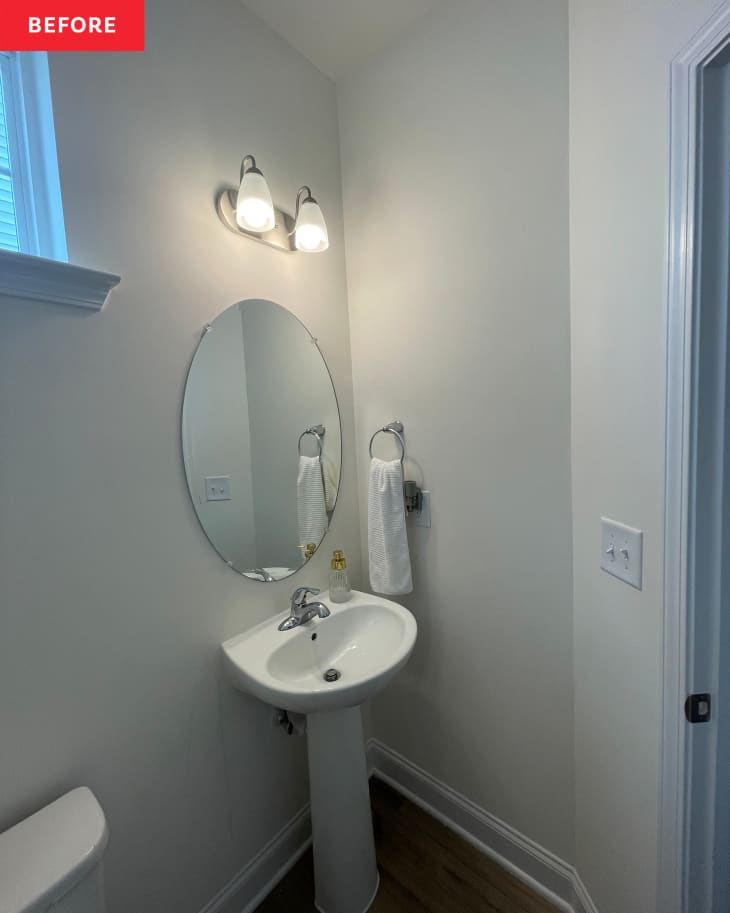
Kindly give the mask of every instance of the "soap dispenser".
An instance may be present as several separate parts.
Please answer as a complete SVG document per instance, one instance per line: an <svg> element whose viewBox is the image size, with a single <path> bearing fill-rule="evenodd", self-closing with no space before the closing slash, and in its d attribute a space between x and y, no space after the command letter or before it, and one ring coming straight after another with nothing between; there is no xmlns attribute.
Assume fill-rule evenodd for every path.
<svg viewBox="0 0 730 913"><path fill-rule="evenodd" d="M334 550L331 563L329 597L333 603L341 603L347 601L351 595L351 589L348 574L346 568L346 561L342 550Z"/></svg>

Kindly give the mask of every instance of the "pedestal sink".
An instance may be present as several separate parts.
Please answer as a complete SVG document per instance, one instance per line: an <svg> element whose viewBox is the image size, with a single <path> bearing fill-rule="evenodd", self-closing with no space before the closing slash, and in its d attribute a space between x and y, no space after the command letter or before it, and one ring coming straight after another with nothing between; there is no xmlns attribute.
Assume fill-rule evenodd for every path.
<svg viewBox="0 0 730 913"><path fill-rule="evenodd" d="M383 598L353 591L350 601L342 604L331 603L326 592L318 597L331 611L330 617L314 620L284 633L277 629L286 612L222 644L225 666L234 686L276 707L307 714L308 749L315 872L316 908L323 913L364 913L374 900L378 885L360 704L378 692L406 664L415 643L417 628L413 615L401 605Z"/></svg>

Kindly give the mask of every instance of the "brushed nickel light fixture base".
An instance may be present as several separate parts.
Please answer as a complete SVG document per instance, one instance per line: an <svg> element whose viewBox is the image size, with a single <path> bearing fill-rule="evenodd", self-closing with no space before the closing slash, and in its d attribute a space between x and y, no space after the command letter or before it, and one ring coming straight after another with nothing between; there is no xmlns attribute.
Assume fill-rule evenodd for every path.
<svg viewBox="0 0 730 913"><path fill-rule="evenodd" d="M274 228L267 232L259 233L245 229L239 226L236 220L237 188L229 188L222 191L216 202L216 209L220 219L229 230L240 236L244 236L289 253L295 252L294 235L295 222L293 216L274 205L274 210L276 222Z"/></svg>

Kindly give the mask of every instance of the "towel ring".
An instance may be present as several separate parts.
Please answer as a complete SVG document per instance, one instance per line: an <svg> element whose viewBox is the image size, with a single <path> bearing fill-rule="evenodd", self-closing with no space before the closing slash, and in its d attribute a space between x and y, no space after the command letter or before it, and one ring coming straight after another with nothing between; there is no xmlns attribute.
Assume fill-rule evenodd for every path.
<svg viewBox="0 0 730 913"><path fill-rule="evenodd" d="M376 430L370 439L369 448L370 459L373 458L372 448L375 437L380 433L386 433L393 434L399 441L401 448L401 453L400 462L403 466L405 454L405 445L403 435L404 427L402 422L396 420L381 428Z"/></svg>
<svg viewBox="0 0 730 913"><path fill-rule="evenodd" d="M302 457L301 447L302 439L307 435L311 435L315 437L318 448L320 461L322 457L323 443L322 437L323 438L326 430L324 425L317 425L306 429L299 437L298 442L298 455Z"/></svg>

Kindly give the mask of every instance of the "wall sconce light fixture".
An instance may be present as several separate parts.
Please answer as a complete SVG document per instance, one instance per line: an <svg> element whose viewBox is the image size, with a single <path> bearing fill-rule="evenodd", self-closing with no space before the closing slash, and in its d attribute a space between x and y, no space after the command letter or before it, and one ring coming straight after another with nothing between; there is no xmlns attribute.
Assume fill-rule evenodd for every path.
<svg viewBox="0 0 730 913"><path fill-rule="evenodd" d="M239 227L258 233L267 232L274 228L275 222L275 213L270 190L262 172L257 167L253 155L246 155L242 161L240 185L237 196L236 209L236 220ZM246 167L247 162L251 163Z"/></svg>
<svg viewBox="0 0 730 913"><path fill-rule="evenodd" d="M236 188L225 188L219 195L217 201L217 212L224 225L236 234L245 236L288 252L298 251L310 253L325 251L329 245L327 229L322 212L309 187L304 185L297 193L294 216L274 205L268 185L253 156L247 154L242 161L240 186Z"/></svg>
<svg viewBox="0 0 730 913"><path fill-rule="evenodd" d="M295 245L297 250L305 252L319 252L327 249L329 245L327 229L322 212L317 202L312 196L310 188L305 185L297 193L295 213ZM303 193L307 196L302 199Z"/></svg>

